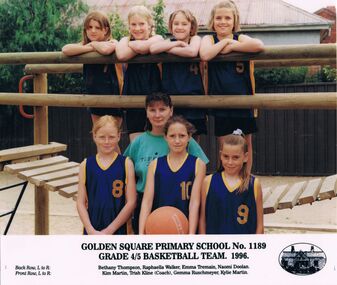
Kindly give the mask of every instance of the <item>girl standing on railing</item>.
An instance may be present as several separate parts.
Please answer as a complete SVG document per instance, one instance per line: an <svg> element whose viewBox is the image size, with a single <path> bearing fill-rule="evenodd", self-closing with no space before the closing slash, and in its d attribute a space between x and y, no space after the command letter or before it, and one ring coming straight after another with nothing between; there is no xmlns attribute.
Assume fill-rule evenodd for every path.
<svg viewBox="0 0 337 285"><path fill-rule="evenodd" d="M150 46L157 41L162 39L162 36L152 34L153 30L153 19L150 11L144 6L135 6L130 9L128 16L128 22L130 35L121 39L116 48L116 54L118 59L122 61L126 61L134 57L139 54L143 55L149 53ZM161 81L159 68L157 63L132 63L125 65L126 69L124 76L124 84L122 94L125 95L147 95L161 90ZM130 140L132 141L145 130L146 114L144 109L126 109L126 122Z"/></svg>
<svg viewBox="0 0 337 285"><path fill-rule="evenodd" d="M114 52L116 47L117 41L111 39L111 30L108 18L100 12L95 11L88 14L84 21L83 30L83 37L81 43L69 44L65 45L62 49L63 53L68 56L72 56L95 51L103 55L108 55ZM83 73L85 93L89 94L104 95L120 95L120 86L122 83L122 71L121 66L110 64L83 64ZM122 123L122 110L118 108L98 108L88 108L91 114L92 122L95 123L102 115L112 115L118 122L120 127Z"/></svg>
<svg viewBox="0 0 337 285"><path fill-rule="evenodd" d="M164 128L165 136L169 149L169 153L152 161L149 166L146 180L146 184L141 208L139 224L139 233L144 235L146 220L150 213L160 207L167 206L175 207L182 211L189 220L189 234L196 234L199 218L200 193L202 182L205 176L206 166L202 160L192 155L188 154L187 149L188 144L195 130L194 126L189 122L180 116L174 116L168 120Z"/></svg>
<svg viewBox="0 0 337 285"><path fill-rule="evenodd" d="M201 40L197 33L198 26L197 21L193 14L188 10L177 10L170 15L168 24L170 33L174 36L169 40L162 40L151 45L150 50L151 54L157 54L163 52L184 57L194 57L198 56ZM162 88L164 92L170 95L204 95L204 89L201 76L200 63L180 62L176 62L172 63L162 63ZM197 139L198 140L200 134L207 134L206 115L202 109L197 109L175 108L175 113L183 116L195 126Z"/></svg>
<svg viewBox="0 0 337 285"><path fill-rule="evenodd" d="M227 0L221 2L213 7L208 25L210 29L216 33L215 35L208 35L203 38L201 43L200 54L201 59L205 61L209 61L219 54L227 54L231 52L258 52L263 50L264 46L261 41L242 34L237 33L240 28L239 11L233 0ZM255 86L252 61L239 62L235 61L231 62L213 62L208 63L208 95L252 95L255 91ZM247 109L217 109L213 110L215 130L215 134L218 138L219 146L221 150L225 134L230 134L237 128L241 129L245 133L248 146L248 157L247 168L250 173L252 165L252 138L251 134L257 132L257 125L253 114L253 110Z"/></svg>
<svg viewBox="0 0 337 285"><path fill-rule="evenodd" d="M135 176L133 162L128 158L117 153L115 149L118 144L120 137L120 130L119 123L111 116L101 116L94 124L92 131L94 141L97 147L97 154L89 157L82 162L80 166L77 207L80 218L84 226L84 234L95 235L110 234L127 234L127 222L131 217L136 204Z"/></svg>
<svg viewBox="0 0 337 285"><path fill-rule="evenodd" d="M263 219L263 207L261 186L258 179L250 175L247 168L248 154L248 147L241 130L237 129L231 134L223 137L223 145L220 154L221 166L218 172L205 178L203 184L201 198L201 208L199 230L201 234L261 234L264 232Z"/></svg>

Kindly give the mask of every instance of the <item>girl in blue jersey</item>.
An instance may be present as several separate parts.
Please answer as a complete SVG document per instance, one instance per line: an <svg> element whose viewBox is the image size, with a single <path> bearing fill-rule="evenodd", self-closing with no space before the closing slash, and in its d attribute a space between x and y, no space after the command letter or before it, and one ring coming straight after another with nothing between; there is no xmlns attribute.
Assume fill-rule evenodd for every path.
<svg viewBox="0 0 337 285"><path fill-rule="evenodd" d="M63 53L68 56L72 56L95 51L103 55L108 55L114 52L116 47L117 41L111 39L111 30L108 18L100 12L95 11L88 14L84 21L83 30L83 38L81 43L69 44L65 45L62 49ZM83 64L83 71L85 93L90 94L113 95L119 95L122 76L122 71L121 66L112 64ZM106 115L114 116L120 126L122 122L122 113L121 109L111 108L88 108L91 114L92 122L95 123L101 116Z"/></svg>
<svg viewBox="0 0 337 285"><path fill-rule="evenodd" d="M174 12L170 15L168 24L170 33L174 36L169 40L161 40L151 45L150 50L151 54L157 54L163 52L184 57L194 57L198 56L201 40L197 33L198 26L197 21L193 14L188 10L181 9ZM176 62L172 63L162 63L162 91L170 95L204 95L204 89L201 75L201 71L199 63L181 62ZM181 108L175 108L175 114L179 114L183 116L196 127L196 131L195 135L199 138L199 134L207 134L206 117L206 112L200 109L197 110Z"/></svg>
<svg viewBox="0 0 337 285"><path fill-rule="evenodd" d="M208 25L211 30L215 32L215 35L206 35L202 40L200 50L200 58L205 61L209 61L219 54L227 54L231 52L258 52L263 50L264 46L261 41L242 34L237 33L240 28L239 11L233 0L227 0L221 2L213 7ZM253 95L255 86L252 62L227 62L218 62L212 61L208 63L208 95ZM239 128L245 133L248 146L248 158L247 167L250 172L252 165L252 139L251 134L257 131L256 121L253 115L253 111L248 109L218 109L213 111L215 130L215 134L218 138L219 146L221 150L225 134L231 134L235 129Z"/></svg>
<svg viewBox="0 0 337 285"><path fill-rule="evenodd" d="M124 154L125 155L131 158L135 166L137 197L137 206L134 212L133 220L133 229L136 234L139 230L139 218L148 169L150 162L159 157L167 155L169 152L168 144L164 137L165 133L165 126L170 117L172 116L173 110L172 102L170 96L164 93L153 93L146 97L145 105L148 122L147 123L147 130L130 143ZM208 163L208 159L201 148L195 140L191 138L188 143L187 152L192 155L198 157L206 163Z"/></svg>
<svg viewBox="0 0 337 285"><path fill-rule="evenodd" d="M92 128L93 139L97 147L97 154L86 159L80 165L79 181L77 203L77 207L80 218L84 226L84 234L110 234L127 234L127 222L130 218L136 205L136 197L134 167L132 161L128 158L119 154L114 150L120 139L119 123L112 117L106 115L97 120Z"/></svg>
<svg viewBox="0 0 337 285"><path fill-rule="evenodd" d="M263 219L263 207L261 186L257 178L249 174L247 170L248 152L248 147L241 130L237 130L232 134L224 137L222 150L220 152L220 157L222 166L219 171L214 174L207 176L204 180L201 193L201 209L199 225L200 234L261 234L264 232Z"/></svg>
<svg viewBox="0 0 337 285"><path fill-rule="evenodd" d="M121 39L116 48L116 54L118 59L122 61L126 61L140 54L144 55L149 53L149 49L151 45L162 38L160 35L153 35L152 33L154 24L151 12L144 6L135 6L130 9L128 16L128 20L130 35ZM159 68L157 63L132 63L125 65L126 69L124 76L123 95L147 95L161 90L161 81ZM129 135L131 141L141 133L144 132L146 117L145 109L128 109L126 112L126 122Z"/></svg>
<svg viewBox="0 0 337 285"><path fill-rule="evenodd" d="M165 138L168 144L169 149L169 153L162 157L157 158L150 163L147 175L145 190L141 210L139 224L139 233L144 234L146 219L151 212L160 207L167 206L172 206L177 208L182 211L189 220L189 234L195 234L196 232L199 218L200 192L202 182L205 176L206 167L203 161L187 152L187 146L192 135L195 130L193 125L180 116L175 116L169 119L165 127Z"/></svg>

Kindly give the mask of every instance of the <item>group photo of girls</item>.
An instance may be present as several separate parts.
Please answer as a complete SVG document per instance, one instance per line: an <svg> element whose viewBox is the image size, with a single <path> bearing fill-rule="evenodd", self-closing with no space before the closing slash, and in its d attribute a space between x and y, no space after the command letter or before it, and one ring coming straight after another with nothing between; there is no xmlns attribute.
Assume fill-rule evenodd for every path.
<svg viewBox="0 0 337 285"><path fill-rule="evenodd" d="M167 25L169 36L166 40L160 35L155 34L154 20L150 10L142 5L130 7L127 17L129 34L118 41L112 38L108 16L98 11L90 12L84 20L82 42L64 45L62 52L69 57L95 51L103 55L115 55L121 63L111 64L84 64L83 71L85 93L92 96L99 95L119 96L142 95L146 97L143 108L138 109L102 108L88 108L92 121L92 136L98 153L84 159L80 167L77 209L84 228L83 234L144 234L148 216L158 208L169 206L179 209L188 219L188 234L264 234L262 195L260 180L252 175L252 135L258 131L253 109L199 109L174 107L171 98L177 95L188 95L193 102L193 95L254 95L254 80L252 63L231 61L222 62L210 61L218 55L240 52L258 53L264 50L264 42L240 33L240 13L234 0L224 0L215 5L209 13L208 28L212 33L201 38L198 34L198 19L188 9L179 9L170 14ZM214 116L214 132L219 151L217 158L218 170L214 173L206 171L209 160L200 145L200 135L209 133L207 121L209 116ZM185 58L200 58L200 62L126 63L137 55L152 55L166 53ZM126 149L122 150L119 144L122 129L126 130L130 143ZM207 64L207 82L203 80L204 64Z"/></svg>

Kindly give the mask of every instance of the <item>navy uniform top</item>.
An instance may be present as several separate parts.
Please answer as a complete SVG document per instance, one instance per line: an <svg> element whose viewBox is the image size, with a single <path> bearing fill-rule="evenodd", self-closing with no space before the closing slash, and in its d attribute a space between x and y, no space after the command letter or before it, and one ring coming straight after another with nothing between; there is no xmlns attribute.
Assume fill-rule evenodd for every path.
<svg viewBox="0 0 337 285"><path fill-rule="evenodd" d="M159 157L156 161L156 165L154 169L154 197L152 211L160 207L167 206L172 206L181 210L188 219L189 213L189 201L193 184L195 178L197 162L197 158L191 155L187 155L185 160L178 170L174 171L170 165L168 156Z"/></svg>
<svg viewBox="0 0 337 285"><path fill-rule="evenodd" d="M176 62L172 63L162 63L162 87L164 92L170 95L203 95L205 94L201 76L199 63L183 62ZM188 108L179 108L179 112L183 114L186 118L195 119L203 119L205 116L205 112L202 110ZM177 41L174 37L171 41Z"/></svg>
<svg viewBox="0 0 337 285"><path fill-rule="evenodd" d="M242 193L237 192L240 184L233 187L228 186L223 172L218 172L212 175L207 192L206 201L206 234L255 234L257 225L257 217L256 202L255 198L257 194L257 188L255 185L255 177L251 176L248 189Z"/></svg>
<svg viewBox="0 0 337 285"><path fill-rule="evenodd" d="M106 168L102 167L97 159L97 156L91 156L86 159L86 187L88 199L88 212L91 223L94 228L99 231L107 227L114 220L125 205L125 192L127 181L127 174L126 157L118 154L117 153L111 165ZM126 234L126 224L125 224L117 230L114 234Z"/></svg>
<svg viewBox="0 0 337 285"><path fill-rule="evenodd" d="M157 63L131 63L127 65L126 70L124 74L124 84L122 94L125 95L146 95L150 94L154 92L159 92L161 89L161 82L160 71Z"/></svg>
<svg viewBox="0 0 337 285"><path fill-rule="evenodd" d="M118 79L116 71L115 65L111 64L84 64L83 67L84 89L86 94L112 95L119 95L120 91ZM114 109L117 116L121 116L122 112L121 109Z"/></svg>
<svg viewBox="0 0 337 285"><path fill-rule="evenodd" d="M209 95L253 95L255 91L254 88L255 82L253 72L253 62L248 61L238 62L235 61L231 62L226 61L222 62L210 61L208 64L208 89ZM220 117L246 118L253 117L253 113L252 110L246 109L213 109L213 114ZM220 42L216 35L213 35L214 44ZM239 35L234 32L233 37L234 41L239 39Z"/></svg>

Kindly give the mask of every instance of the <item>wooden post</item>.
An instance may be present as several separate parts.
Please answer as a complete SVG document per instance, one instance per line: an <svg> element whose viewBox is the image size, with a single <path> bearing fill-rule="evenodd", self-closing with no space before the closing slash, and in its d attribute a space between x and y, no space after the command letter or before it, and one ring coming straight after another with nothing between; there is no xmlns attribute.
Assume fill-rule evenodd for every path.
<svg viewBox="0 0 337 285"><path fill-rule="evenodd" d="M49 235L49 192L42 187L35 187L35 235ZM48 106L38 106L34 108L34 144L48 144ZM47 93L47 74L39 74L34 76L34 93Z"/></svg>

